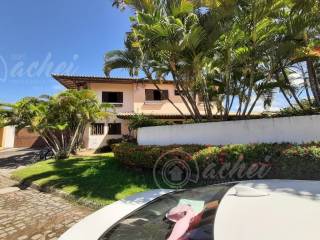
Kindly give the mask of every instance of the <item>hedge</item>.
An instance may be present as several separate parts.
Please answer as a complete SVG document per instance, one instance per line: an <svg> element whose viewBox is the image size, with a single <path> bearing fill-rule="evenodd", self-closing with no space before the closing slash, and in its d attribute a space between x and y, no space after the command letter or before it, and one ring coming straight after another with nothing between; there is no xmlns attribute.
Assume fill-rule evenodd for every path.
<svg viewBox="0 0 320 240"><path fill-rule="evenodd" d="M196 153L205 148L205 146L199 145L184 145L180 146L176 145L164 146L165 147L153 146L139 146L135 144L131 143L121 143L119 144L114 144L112 149L116 158L123 164L127 166L138 167L136 168L152 169L159 158L170 151L179 151L189 153L192 157Z"/></svg>
<svg viewBox="0 0 320 240"><path fill-rule="evenodd" d="M207 169L210 164L214 164L216 172L224 166L238 164L245 164L247 168L262 167L271 169L264 178L295 179L303 179L316 180L320 179L320 145L316 143L302 145L282 144L246 144L236 145L214 146L192 145L184 145L180 146L176 145L166 146L140 146L130 143L122 143L113 145L113 151L116 157L123 165L136 168L147 169L153 169L157 160L161 158L163 164L173 156L165 156L169 152L184 152L188 153L178 157L187 161L192 168L196 165L201 172ZM239 177L233 180L235 180L243 177Z"/></svg>

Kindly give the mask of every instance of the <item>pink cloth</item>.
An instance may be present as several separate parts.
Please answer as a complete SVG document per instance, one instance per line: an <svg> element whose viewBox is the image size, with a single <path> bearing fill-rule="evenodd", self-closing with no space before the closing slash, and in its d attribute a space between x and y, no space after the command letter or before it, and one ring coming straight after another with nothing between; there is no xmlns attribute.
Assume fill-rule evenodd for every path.
<svg viewBox="0 0 320 240"><path fill-rule="evenodd" d="M181 238L187 231L189 228L193 218L197 215L196 214L190 205L180 205L170 210L167 216L168 219L176 223L169 238L166 240L177 240Z"/></svg>

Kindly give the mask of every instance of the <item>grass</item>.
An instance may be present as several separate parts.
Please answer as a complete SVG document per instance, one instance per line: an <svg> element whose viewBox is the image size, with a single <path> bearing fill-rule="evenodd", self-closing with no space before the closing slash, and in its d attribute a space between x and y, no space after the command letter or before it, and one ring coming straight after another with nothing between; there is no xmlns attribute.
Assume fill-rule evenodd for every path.
<svg viewBox="0 0 320 240"><path fill-rule="evenodd" d="M112 153L108 153L90 157L73 157L66 160L50 160L39 162L22 169L17 170L13 173L13 177L17 179L28 183L32 182L42 187L54 187L67 193L79 198L95 202L99 204L106 205L118 200L139 192L145 191L153 188L157 188L155 184L151 173L137 172L129 170L124 168L117 162Z"/></svg>

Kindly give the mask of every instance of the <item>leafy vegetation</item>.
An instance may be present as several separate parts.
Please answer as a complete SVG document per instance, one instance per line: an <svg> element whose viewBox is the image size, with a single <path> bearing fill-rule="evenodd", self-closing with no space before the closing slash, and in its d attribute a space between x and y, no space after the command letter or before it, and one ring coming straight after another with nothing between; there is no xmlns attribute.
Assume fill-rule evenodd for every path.
<svg viewBox="0 0 320 240"><path fill-rule="evenodd" d="M156 187L153 181L152 174L143 172L137 173L123 168L114 158L113 153L109 153L88 157L73 157L62 161L60 160L57 161L51 160L39 162L22 169L13 172L13 177L25 183L34 183L42 187L48 186L57 188L78 198L95 202L102 205L108 204L136 193L145 191Z"/></svg>
<svg viewBox="0 0 320 240"><path fill-rule="evenodd" d="M319 0L227 0L223 1L217 0L202 1L198 0L157 0L153 1L115 0L113 5L122 9L128 7L134 9L135 15L131 17L131 31L127 36L125 43L125 50L117 50L106 53L105 72L108 76L113 69L122 68L127 69L132 77L142 74L158 88L161 81L167 78L172 78L176 88L194 121L202 121L203 117L196 102L200 96L203 102L207 120L213 119L216 109L223 119L228 119L232 110L238 118L245 118L251 115L258 101L262 101L265 108L271 106L275 93L280 92L293 110L309 111L300 101L305 98L309 103L314 102L316 108L320 108L320 50L319 46L320 36L320 4ZM296 84L296 75L303 80L303 84ZM168 99L181 114L183 113Z"/></svg>
<svg viewBox="0 0 320 240"><path fill-rule="evenodd" d="M266 178L301 179L320 179L320 172L318 171L320 167L320 146L316 143L302 145L280 144L246 144L219 146L202 146L196 145L166 146L162 147L158 146L139 146L134 144L122 143L114 146L113 150L116 158L123 165L137 168L148 169L152 169L159 158L163 159L162 164L176 156L170 155L163 157L167 152L185 152L189 154L180 155L184 160L188 162L191 167L195 167L195 161L202 172L214 162L216 172L226 164L236 164L237 161L246 164L246 169L256 165L271 167L271 170ZM233 180L244 179L242 178L231 179Z"/></svg>
<svg viewBox="0 0 320 240"><path fill-rule="evenodd" d="M71 152L75 152L81 145L86 125L99 119L105 119L108 115L107 111L111 106L107 104L100 104L97 99L95 92L88 90L67 90L52 97L48 96L42 96L38 98L34 97L26 97L14 104L2 104L2 109L0 109L0 115L5 123L5 125L14 125L19 129L26 127L39 134L49 147L51 147L57 159L63 159L69 157Z"/></svg>
<svg viewBox="0 0 320 240"><path fill-rule="evenodd" d="M143 114L136 114L132 116L131 116L129 120L129 124L128 126L129 132L129 136L134 135L134 133L138 128L152 126L171 125L174 123L168 121L164 121L152 118Z"/></svg>
<svg viewBox="0 0 320 240"><path fill-rule="evenodd" d="M297 105L293 105L292 107L288 107L281 109L279 113L276 115L281 116L299 116L308 114L311 115L316 115L320 113L320 109L316 107L315 107L313 102L310 103L310 102L306 100L302 100L304 101L301 101L301 105L305 106L304 107L304 109L299 109Z"/></svg>
<svg viewBox="0 0 320 240"><path fill-rule="evenodd" d="M84 200L92 201L101 205L105 205L139 192L147 191L151 189L158 188L154 181L151 170L154 166L156 160L161 156L170 151L179 152L183 151L189 154L178 155L186 160L192 168L196 161L201 171L206 168L208 164L215 163L215 172L224 164L233 163L239 160L249 166L256 164L271 166L271 170L266 178L301 179L320 179L320 148L319 144L300 145L280 144L266 144L232 145L222 147L193 145L157 147L158 146L139 146L129 143L122 143L114 146L115 156L111 153L98 155L90 157L74 157L64 160L50 160L39 162L13 172L13 177L27 184L33 183L43 187L53 187L63 191L77 198ZM170 160L172 156L166 155L163 160ZM195 184L191 184L186 187L194 187ZM200 181L196 185L201 185L204 183Z"/></svg>
<svg viewBox="0 0 320 240"><path fill-rule="evenodd" d="M204 146L198 145L191 145L175 146L175 145L163 147L157 146L141 146L131 143L122 143L113 145L113 151L117 159L126 166L136 167L141 168L151 169L154 167L155 163L159 157L168 152L172 150L181 151L191 154L193 154L198 151L204 148Z"/></svg>

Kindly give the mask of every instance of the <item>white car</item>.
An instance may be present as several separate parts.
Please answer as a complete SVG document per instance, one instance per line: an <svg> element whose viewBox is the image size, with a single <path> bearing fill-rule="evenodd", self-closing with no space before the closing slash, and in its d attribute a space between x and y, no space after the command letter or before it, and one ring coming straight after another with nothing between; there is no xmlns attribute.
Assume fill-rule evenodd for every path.
<svg viewBox="0 0 320 240"><path fill-rule="evenodd" d="M107 206L90 215L75 225L61 236L59 240L151 240L155 239L204 240L283 240L320 239L320 181L268 180L256 180L235 183L221 184L180 191L164 190L155 190L135 195ZM180 215L180 220L190 213L193 217L182 223L178 219L174 220L169 211L184 203L193 209ZM180 231L180 236L172 232Z"/></svg>

